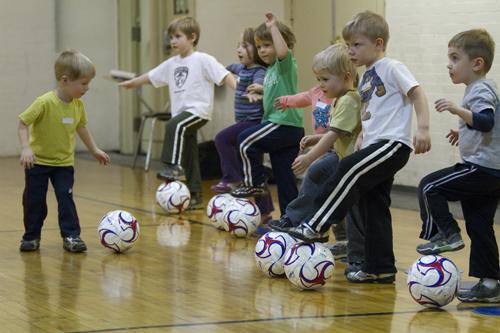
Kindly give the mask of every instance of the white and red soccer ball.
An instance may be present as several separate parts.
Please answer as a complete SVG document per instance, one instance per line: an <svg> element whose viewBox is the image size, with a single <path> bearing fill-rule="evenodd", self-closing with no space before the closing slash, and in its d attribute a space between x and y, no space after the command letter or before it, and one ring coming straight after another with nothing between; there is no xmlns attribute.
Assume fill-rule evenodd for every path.
<svg viewBox="0 0 500 333"><path fill-rule="evenodd" d="M107 213L103 216L99 225L98 230L100 241L102 245L113 250L118 253L127 251L134 243L138 239L140 232L139 224L135 217L126 211L120 210L115 210Z"/></svg>
<svg viewBox="0 0 500 333"><path fill-rule="evenodd" d="M333 276L334 266L334 258L330 250L320 243L310 243L300 242L291 246L286 252L284 262L284 271L289 281L295 286L300 289L315 289L322 286Z"/></svg>
<svg viewBox="0 0 500 333"><path fill-rule="evenodd" d="M180 213L188 207L190 202L191 197L190 192L186 185L180 181L164 182L157 188L156 193L156 200L159 205L168 213Z"/></svg>
<svg viewBox="0 0 500 333"><path fill-rule="evenodd" d="M218 229L225 230L224 224L225 224L223 217L226 209L235 198L228 193L224 193L222 194L218 194L214 196L209 200L206 211L207 215L210 220Z"/></svg>
<svg viewBox="0 0 500 333"><path fill-rule="evenodd" d="M255 257L258 269L270 277L276 277L285 275L284 266L284 261L286 250L288 249L298 241L288 234L281 232L268 232L259 239L255 247Z"/></svg>
<svg viewBox="0 0 500 333"><path fill-rule="evenodd" d="M251 200L240 198L236 198L227 204L223 216L223 225L226 231L238 237L247 237L257 230L261 220L261 215L257 206Z"/></svg>
<svg viewBox="0 0 500 333"><path fill-rule="evenodd" d="M436 255L428 255L420 258L413 263L408 273L407 283L410 294L416 302L426 307L441 307L446 305L454 299L459 287L460 281L460 273L456 265L449 259Z"/></svg>

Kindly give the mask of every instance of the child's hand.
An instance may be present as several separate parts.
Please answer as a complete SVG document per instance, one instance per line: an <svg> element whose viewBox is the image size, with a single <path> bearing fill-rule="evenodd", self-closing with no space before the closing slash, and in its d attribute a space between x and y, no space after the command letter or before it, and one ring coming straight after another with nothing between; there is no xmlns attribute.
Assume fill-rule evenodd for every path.
<svg viewBox="0 0 500 333"><path fill-rule="evenodd" d="M456 114L458 107L452 102L448 100L444 99L440 99L436 101L435 102L435 110L439 112L448 111L453 114Z"/></svg>
<svg viewBox="0 0 500 333"><path fill-rule="evenodd" d="M260 101L264 98L263 97L261 94L253 93L246 93L248 94L244 95L249 101L251 103L255 103Z"/></svg>
<svg viewBox="0 0 500 333"><path fill-rule="evenodd" d="M305 172L309 166L312 162L308 157L306 153L305 155L301 155L297 156L297 157L292 164L292 169L295 175L299 175Z"/></svg>
<svg viewBox="0 0 500 333"><path fill-rule="evenodd" d="M263 86L255 83L248 86L246 92L249 93L263 94Z"/></svg>
<svg viewBox="0 0 500 333"><path fill-rule="evenodd" d="M446 136L447 139L448 137L449 143L453 146L458 146L459 140L459 132L456 130L450 129L450 131Z"/></svg>
<svg viewBox="0 0 500 333"><path fill-rule="evenodd" d="M92 152L92 155L98 160L100 164L104 165L108 165L110 162L110 157L105 152L98 148L96 150Z"/></svg>
<svg viewBox="0 0 500 333"><path fill-rule="evenodd" d="M299 144L299 147L301 152L306 148L314 144L312 141L312 137L309 135L307 135L302 138Z"/></svg>
<svg viewBox="0 0 500 333"><path fill-rule="evenodd" d="M25 148L23 148L21 152L20 161L21 165L26 169L29 169L33 167L35 163L36 159L34 154L31 148L29 147Z"/></svg>
<svg viewBox="0 0 500 333"><path fill-rule="evenodd" d="M285 111L286 107L286 97L284 96L280 96L282 97L277 97L274 102L274 106L276 110L278 110Z"/></svg>
<svg viewBox="0 0 500 333"><path fill-rule="evenodd" d="M273 13L267 13L265 14L266 18L266 23L265 21L266 26L268 29L270 28L277 23L277 20Z"/></svg>
<svg viewBox="0 0 500 333"><path fill-rule="evenodd" d="M120 87L123 87L129 89L135 87L135 83L134 85L133 79L129 80L128 80L118 83L119 88Z"/></svg>
<svg viewBox="0 0 500 333"><path fill-rule="evenodd" d="M428 130L424 130L418 129L413 139L413 144L415 148L415 154L419 154L428 152L431 148L431 139Z"/></svg>

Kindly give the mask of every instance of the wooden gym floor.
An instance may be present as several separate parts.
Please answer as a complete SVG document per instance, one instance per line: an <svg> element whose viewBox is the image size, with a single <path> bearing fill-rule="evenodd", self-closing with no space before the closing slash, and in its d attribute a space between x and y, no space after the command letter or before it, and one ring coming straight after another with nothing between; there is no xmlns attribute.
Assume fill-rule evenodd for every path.
<svg viewBox="0 0 500 333"><path fill-rule="evenodd" d="M395 285L360 285L347 283L343 275L344 264L337 261L333 280L319 291L298 291L285 279L269 279L256 270L253 254L256 238L236 239L210 225L204 211L187 213L182 217L165 215L154 201L155 190L159 183L153 170L148 173L117 165L102 168L96 162L78 159L76 166L75 198L82 226L82 236L89 248L86 254L70 254L63 251L57 223L57 208L52 190L48 193L49 213L43 232L40 252L20 253L18 247L23 231L21 198L24 185L23 171L16 158L2 158L0 162L0 222L0 285L0 332L317 332L499 332L500 317L480 315L473 312L477 304L461 304L456 300L441 310L428 311L413 301L407 292L405 271L418 256L414 249L418 242L419 217L416 211L393 209L395 252L399 271ZM117 255L102 247L98 240L96 228L103 214L114 209L128 210L140 221L141 233L139 241L127 254ZM462 277L467 281L468 246L466 250L447 255L466 272ZM207 202L211 194L207 187L204 198Z"/></svg>

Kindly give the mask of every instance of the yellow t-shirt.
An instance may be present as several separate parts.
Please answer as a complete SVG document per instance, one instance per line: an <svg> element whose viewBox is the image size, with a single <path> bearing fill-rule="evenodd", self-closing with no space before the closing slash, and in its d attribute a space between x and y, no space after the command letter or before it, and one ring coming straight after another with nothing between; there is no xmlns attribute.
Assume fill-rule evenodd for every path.
<svg viewBox="0 0 500 333"><path fill-rule="evenodd" d="M332 108L330 115L330 130L332 130L342 134L334 143L334 149L339 157L342 158L353 153L355 144L361 128L360 112L361 106L361 99L359 93L356 91L349 91L344 95L336 100L336 101Z"/></svg>
<svg viewBox="0 0 500 333"><path fill-rule="evenodd" d="M66 103L59 99L55 91L50 91L36 99L24 112L19 115L20 120L26 125L30 127L30 146L35 156L37 164L52 166L70 166L74 165L75 135L76 129L87 125L87 120L82 101L79 99L73 99L70 103Z"/></svg>

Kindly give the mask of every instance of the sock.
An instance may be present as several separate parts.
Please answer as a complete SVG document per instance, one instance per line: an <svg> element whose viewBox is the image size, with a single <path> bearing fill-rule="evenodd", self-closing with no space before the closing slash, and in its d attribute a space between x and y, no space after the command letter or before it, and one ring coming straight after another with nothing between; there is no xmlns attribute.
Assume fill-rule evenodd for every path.
<svg viewBox="0 0 500 333"><path fill-rule="evenodd" d="M489 289L491 289L495 288L498 283L498 280L490 278L483 278L482 280L482 284Z"/></svg>

